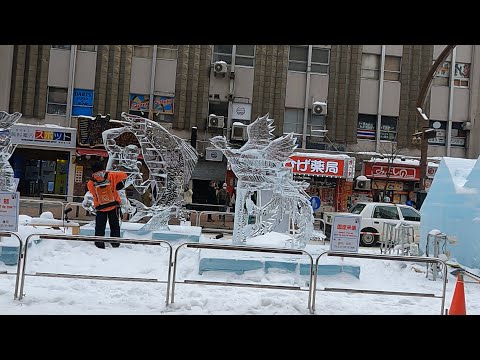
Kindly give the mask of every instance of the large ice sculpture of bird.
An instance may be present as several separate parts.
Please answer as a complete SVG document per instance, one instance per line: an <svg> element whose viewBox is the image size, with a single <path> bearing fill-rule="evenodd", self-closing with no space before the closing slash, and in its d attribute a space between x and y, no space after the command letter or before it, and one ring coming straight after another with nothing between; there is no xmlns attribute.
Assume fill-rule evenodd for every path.
<svg viewBox="0 0 480 360"><path fill-rule="evenodd" d="M306 232L298 231L295 236L296 240L296 245L301 246L305 243L304 238L309 237L310 229L313 229L313 216L308 198L304 190L309 185L294 180L291 171L285 168L284 164L294 152L297 146L293 133L274 139L272 121L267 115L257 118L254 122L247 126L248 141L239 149L234 149L229 146L225 137L219 136L215 137L210 140L213 145L222 151L229 161L232 169L238 178L233 243L245 243L247 236L257 236L273 230L283 219L286 213L291 215L298 229L311 220L312 226L306 226ZM251 198L252 194L258 190L269 190L274 191L271 200L261 207L254 203ZM249 215L259 215L266 220L252 225L248 224Z"/></svg>
<svg viewBox="0 0 480 360"><path fill-rule="evenodd" d="M4 111L0 111L0 191L15 192L17 185L14 179L14 172L8 160L14 152L16 145L12 143L11 139L10 128L22 117L22 113L16 112L10 114Z"/></svg>

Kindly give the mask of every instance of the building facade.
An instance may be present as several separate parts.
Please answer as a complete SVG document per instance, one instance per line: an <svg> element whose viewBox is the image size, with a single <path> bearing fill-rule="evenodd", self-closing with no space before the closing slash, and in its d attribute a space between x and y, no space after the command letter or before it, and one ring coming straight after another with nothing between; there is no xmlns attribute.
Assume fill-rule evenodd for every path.
<svg viewBox="0 0 480 360"><path fill-rule="evenodd" d="M226 159L209 146L209 138L222 134L240 146L246 139L245 125L267 113L275 120L275 136L293 132L302 153L345 154L356 158L357 176L362 172L363 162L375 154L388 154L395 143L395 153L408 157L420 157L419 146L411 144L412 134L426 125L437 129L437 137L429 140L428 156L474 158L480 154L477 114L479 94L480 47L476 45L458 45L444 63L435 78L425 106L430 124L421 124L417 117L415 105L422 83L431 66L445 46L439 45L103 45L1 45L0 50L0 110L22 112L18 132L35 127L33 140L20 142L11 160L16 175L26 180L19 191L29 195L40 191L60 194L81 195L92 157L106 158L96 138L86 142L78 118L109 114L114 119L120 119L122 111L138 114L158 122L175 134L190 140L193 126L197 128L195 144L201 157L193 175L194 202L203 200L203 190L209 180L224 181L227 170ZM68 140L68 136L75 138L75 144Z"/></svg>

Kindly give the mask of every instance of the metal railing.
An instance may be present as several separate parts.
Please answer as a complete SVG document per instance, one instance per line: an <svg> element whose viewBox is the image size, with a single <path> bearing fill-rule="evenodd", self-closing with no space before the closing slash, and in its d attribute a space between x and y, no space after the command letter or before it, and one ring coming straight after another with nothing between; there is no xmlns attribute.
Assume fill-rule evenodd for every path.
<svg viewBox="0 0 480 360"><path fill-rule="evenodd" d="M11 237L13 236L18 239L19 245L17 263L17 272L15 273L9 273L8 271L4 271L0 272L0 275L16 275L15 288L14 295L14 299L18 299L18 294L19 282L21 270L21 263L23 247L22 246L22 241L19 235L15 233L11 232L0 232L0 238L5 237Z"/></svg>
<svg viewBox="0 0 480 360"><path fill-rule="evenodd" d="M325 235L325 230L326 224L324 220L320 218L315 218L314 221L314 223L319 222L323 225L323 228L319 226L319 230L321 230Z"/></svg>
<svg viewBox="0 0 480 360"><path fill-rule="evenodd" d="M65 203L61 201L53 200L44 200L30 199L20 198L20 205L23 203L34 203L39 204L39 214L40 216L43 208L43 205L56 205L61 207L61 220L63 221L64 219Z"/></svg>
<svg viewBox="0 0 480 360"><path fill-rule="evenodd" d="M447 267L444 261L440 259L414 256L385 255L356 253L340 252L328 251L322 253L316 258L313 279L312 293L313 293L311 313L315 313L316 291L343 292L351 293L378 294L404 296L438 298L442 298L440 315L444 315L445 300L447 273ZM442 296L436 296L435 294L425 293L390 291L368 290L345 288L324 288L321 290L317 290L317 269L319 260L323 255L330 256L341 257L358 258L384 260L396 261L417 262L429 263L432 262L440 263L443 267L444 271L443 282Z"/></svg>
<svg viewBox="0 0 480 360"><path fill-rule="evenodd" d="M209 214L211 215L215 214L227 216L225 215L231 215L234 219L235 213L233 212L215 211L201 211L198 215L197 217L196 226L201 226L201 219L202 215L206 214L209 215ZM224 226L225 225L225 221L223 221Z"/></svg>
<svg viewBox="0 0 480 360"><path fill-rule="evenodd" d="M176 283L195 285L235 286L240 287L261 288L272 289L289 290L308 291L308 309L311 310L313 269L313 258L309 253L303 250L295 249L281 249L275 248L243 246L212 244L188 243L184 243L179 245L175 251L172 281L171 303L174 303L175 287ZM257 252L283 254L294 255L307 255L310 260L310 270L308 290L299 286L276 285L270 284L258 284L235 282L222 282L214 281L185 279L181 282L176 281L177 260L178 252L182 247L186 247L196 249L210 249L230 251L236 251Z"/></svg>
<svg viewBox="0 0 480 360"><path fill-rule="evenodd" d="M20 292L18 299L21 300L25 294L23 293L25 281L25 276L53 277L64 278L82 279L103 280L129 281L136 282L146 282L165 283L167 284L166 293L166 306L168 306L172 263L172 247L167 241L161 240L137 239L129 239L114 237L103 237L91 236L69 235L45 234L30 234L25 241L25 252L23 258L23 262L21 279ZM113 242L121 244L157 245L166 244L169 250L168 275L167 281L148 278L135 278L111 276L85 275L79 274L47 273L26 274L26 269L28 249L28 243L32 237L36 236L40 239L45 240L62 240L73 241L106 242Z"/></svg>

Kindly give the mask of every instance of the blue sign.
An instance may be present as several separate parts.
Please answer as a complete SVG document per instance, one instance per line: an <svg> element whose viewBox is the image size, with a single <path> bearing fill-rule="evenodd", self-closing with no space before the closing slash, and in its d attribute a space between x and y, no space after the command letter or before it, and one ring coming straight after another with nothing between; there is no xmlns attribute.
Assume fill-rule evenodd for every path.
<svg viewBox="0 0 480 360"><path fill-rule="evenodd" d="M93 116L94 90L81 89L74 89L73 94L73 99L72 116L78 116L82 115Z"/></svg>
<svg viewBox="0 0 480 360"><path fill-rule="evenodd" d="M310 198L310 202L313 210L314 211L318 210L320 208L321 202L320 198L318 196L314 196Z"/></svg>

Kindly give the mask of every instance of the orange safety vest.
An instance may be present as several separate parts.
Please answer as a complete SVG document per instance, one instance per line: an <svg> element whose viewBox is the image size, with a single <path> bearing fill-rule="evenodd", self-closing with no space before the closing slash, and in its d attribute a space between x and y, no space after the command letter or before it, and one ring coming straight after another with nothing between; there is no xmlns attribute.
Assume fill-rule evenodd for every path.
<svg viewBox="0 0 480 360"><path fill-rule="evenodd" d="M117 185L128 177L125 172L117 171L107 171L103 170L92 174L92 180L87 181L87 187L93 197L96 211L106 212L114 209L121 205L121 200L117 190Z"/></svg>

